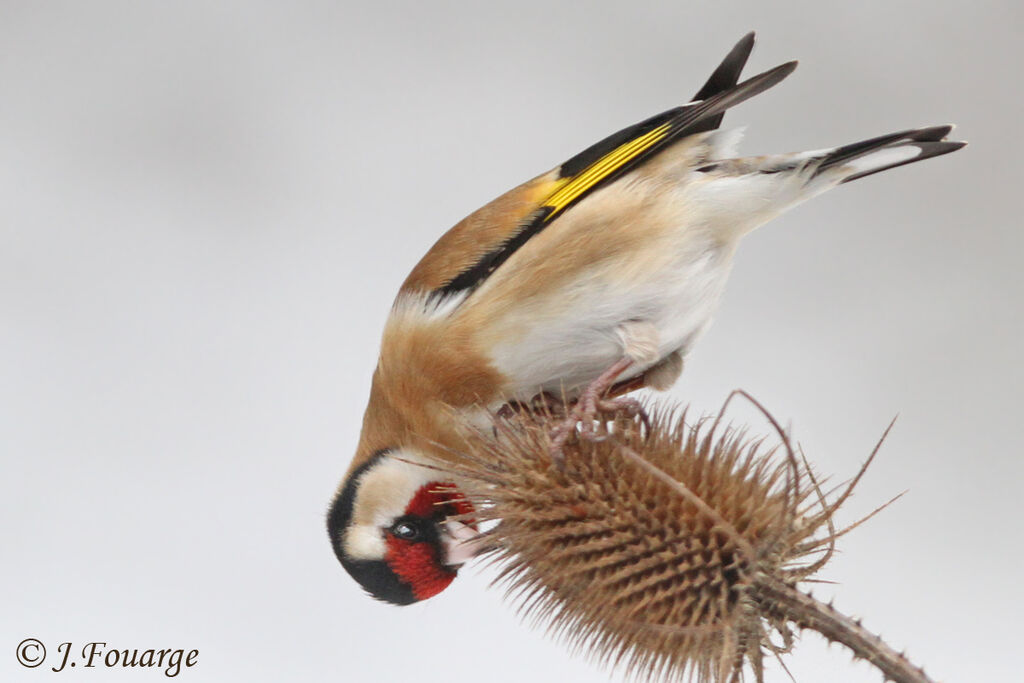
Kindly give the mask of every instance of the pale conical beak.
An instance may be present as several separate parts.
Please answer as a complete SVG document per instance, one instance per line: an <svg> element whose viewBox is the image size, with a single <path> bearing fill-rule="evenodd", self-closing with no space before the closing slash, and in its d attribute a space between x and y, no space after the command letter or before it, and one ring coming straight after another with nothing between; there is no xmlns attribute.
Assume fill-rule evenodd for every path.
<svg viewBox="0 0 1024 683"><path fill-rule="evenodd" d="M449 566L459 566L471 559L483 549L481 539L482 533L463 523L449 520L444 522L442 540L445 556L445 564Z"/></svg>

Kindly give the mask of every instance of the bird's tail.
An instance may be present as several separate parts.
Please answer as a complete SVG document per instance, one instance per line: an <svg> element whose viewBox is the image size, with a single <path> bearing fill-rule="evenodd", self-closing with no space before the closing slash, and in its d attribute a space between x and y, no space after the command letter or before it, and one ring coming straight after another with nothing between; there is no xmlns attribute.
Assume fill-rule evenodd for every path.
<svg viewBox="0 0 1024 683"><path fill-rule="evenodd" d="M708 144L712 149L711 158L721 160L693 169L699 174L706 174L707 180L691 184L694 205L707 213L707 221L727 233L738 235L744 234L785 211L837 185L895 167L948 153L963 147L967 143L948 141L944 138L954 127L945 125L903 131L829 149L758 157L730 158L738 136L718 131L709 134Z"/></svg>
<svg viewBox="0 0 1024 683"><path fill-rule="evenodd" d="M896 167L949 153L964 147L966 142L947 141L946 137L953 128L952 124L902 131L814 153L811 162L813 169L811 179L828 177L836 183L844 183Z"/></svg>

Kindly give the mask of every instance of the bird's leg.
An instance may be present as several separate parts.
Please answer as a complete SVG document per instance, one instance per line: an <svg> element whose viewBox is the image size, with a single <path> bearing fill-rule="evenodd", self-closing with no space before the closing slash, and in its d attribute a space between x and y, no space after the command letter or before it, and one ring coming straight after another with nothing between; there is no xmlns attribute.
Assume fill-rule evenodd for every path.
<svg viewBox="0 0 1024 683"><path fill-rule="evenodd" d="M640 375L624 380L616 382L609 390L607 395L612 398L623 395L642 388L651 388L658 391L666 391L676 382L682 373L683 365L683 359L681 351L677 350L666 357Z"/></svg>
<svg viewBox="0 0 1024 683"><path fill-rule="evenodd" d="M633 361L628 357L619 360L586 388L580 396L576 405L575 412L582 421L581 435L591 440L600 440L594 429L594 417L598 412L624 413L630 417L643 414L642 405L638 400L629 396L610 396L608 392L613 388L615 378L628 368Z"/></svg>
<svg viewBox="0 0 1024 683"><path fill-rule="evenodd" d="M563 447L570 434L575 430L578 423L582 422L582 434L593 439L593 422L595 414L610 402L619 402L624 400L635 403L635 399L626 399L622 397L614 399L604 398L604 394L613 384L616 378L632 364L632 359L623 356L588 385L580 395L564 421L552 430L551 457L560 468L564 461Z"/></svg>
<svg viewBox="0 0 1024 683"><path fill-rule="evenodd" d="M627 321L619 326L617 331L624 350L623 356L588 385L579 396L574 406L564 421L552 430L551 458L560 469L564 463L564 443L580 423L580 437L594 442L606 437L596 435L594 426L595 416L600 412L623 413L631 417L639 415L648 428L649 422L639 400L626 396L609 397L616 386L615 380L634 363L651 367L658 359L658 331L652 323L640 321ZM620 384L629 386L628 381Z"/></svg>

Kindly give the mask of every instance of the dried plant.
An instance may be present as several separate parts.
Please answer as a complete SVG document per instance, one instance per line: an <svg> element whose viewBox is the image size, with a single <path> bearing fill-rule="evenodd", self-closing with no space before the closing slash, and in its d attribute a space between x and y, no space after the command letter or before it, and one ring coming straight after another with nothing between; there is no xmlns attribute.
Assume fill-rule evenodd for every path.
<svg viewBox="0 0 1024 683"><path fill-rule="evenodd" d="M597 428L572 435L563 445L564 463L553 463L550 454L552 430L565 416L548 408L495 418L495 438L477 438L455 467L464 494L477 507L476 519L497 522L487 533L487 555L500 569L496 583L503 584L525 614L567 640L574 648L641 680L684 679L705 682L743 681L746 671L762 682L765 656L790 652L796 630L812 629L876 665L887 678L904 683L926 683L925 674L860 625L797 588L830 560L836 538L846 531L834 528L833 519L875 454L850 483L826 495L804 458L795 454L788 437L765 411L781 438L780 447L767 448L764 440L749 440L744 430L724 425L722 415L689 422L685 411L657 408L646 416L602 415Z"/></svg>

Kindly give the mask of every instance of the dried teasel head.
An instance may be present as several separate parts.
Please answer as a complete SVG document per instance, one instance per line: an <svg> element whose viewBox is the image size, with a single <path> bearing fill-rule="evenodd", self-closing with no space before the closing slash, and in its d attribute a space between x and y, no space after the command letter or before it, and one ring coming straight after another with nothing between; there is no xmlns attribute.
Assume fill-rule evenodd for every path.
<svg viewBox="0 0 1024 683"><path fill-rule="evenodd" d="M565 417L546 411L523 413L495 421L498 438L478 438L456 467L462 491L477 509L476 518L498 522L487 534L487 553L500 570L498 579L526 616L548 624L551 631L605 664L618 665L641 680L689 678L698 681L740 681L747 670L762 680L764 655L789 651L795 629L812 628L849 645L851 628L864 643L881 643L855 623L800 592L796 586L827 563L838 534L831 520L861 474L828 501L805 460L796 456L781 429L782 447L771 449L718 419L688 420L686 413L659 408L643 419L609 415L594 439L573 435L563 446L564 461L559 467L550 457L552 428ZM869 659L895 680L926 681L921 671L882 644L882 651L854 647L855 654Z"/></svg>

